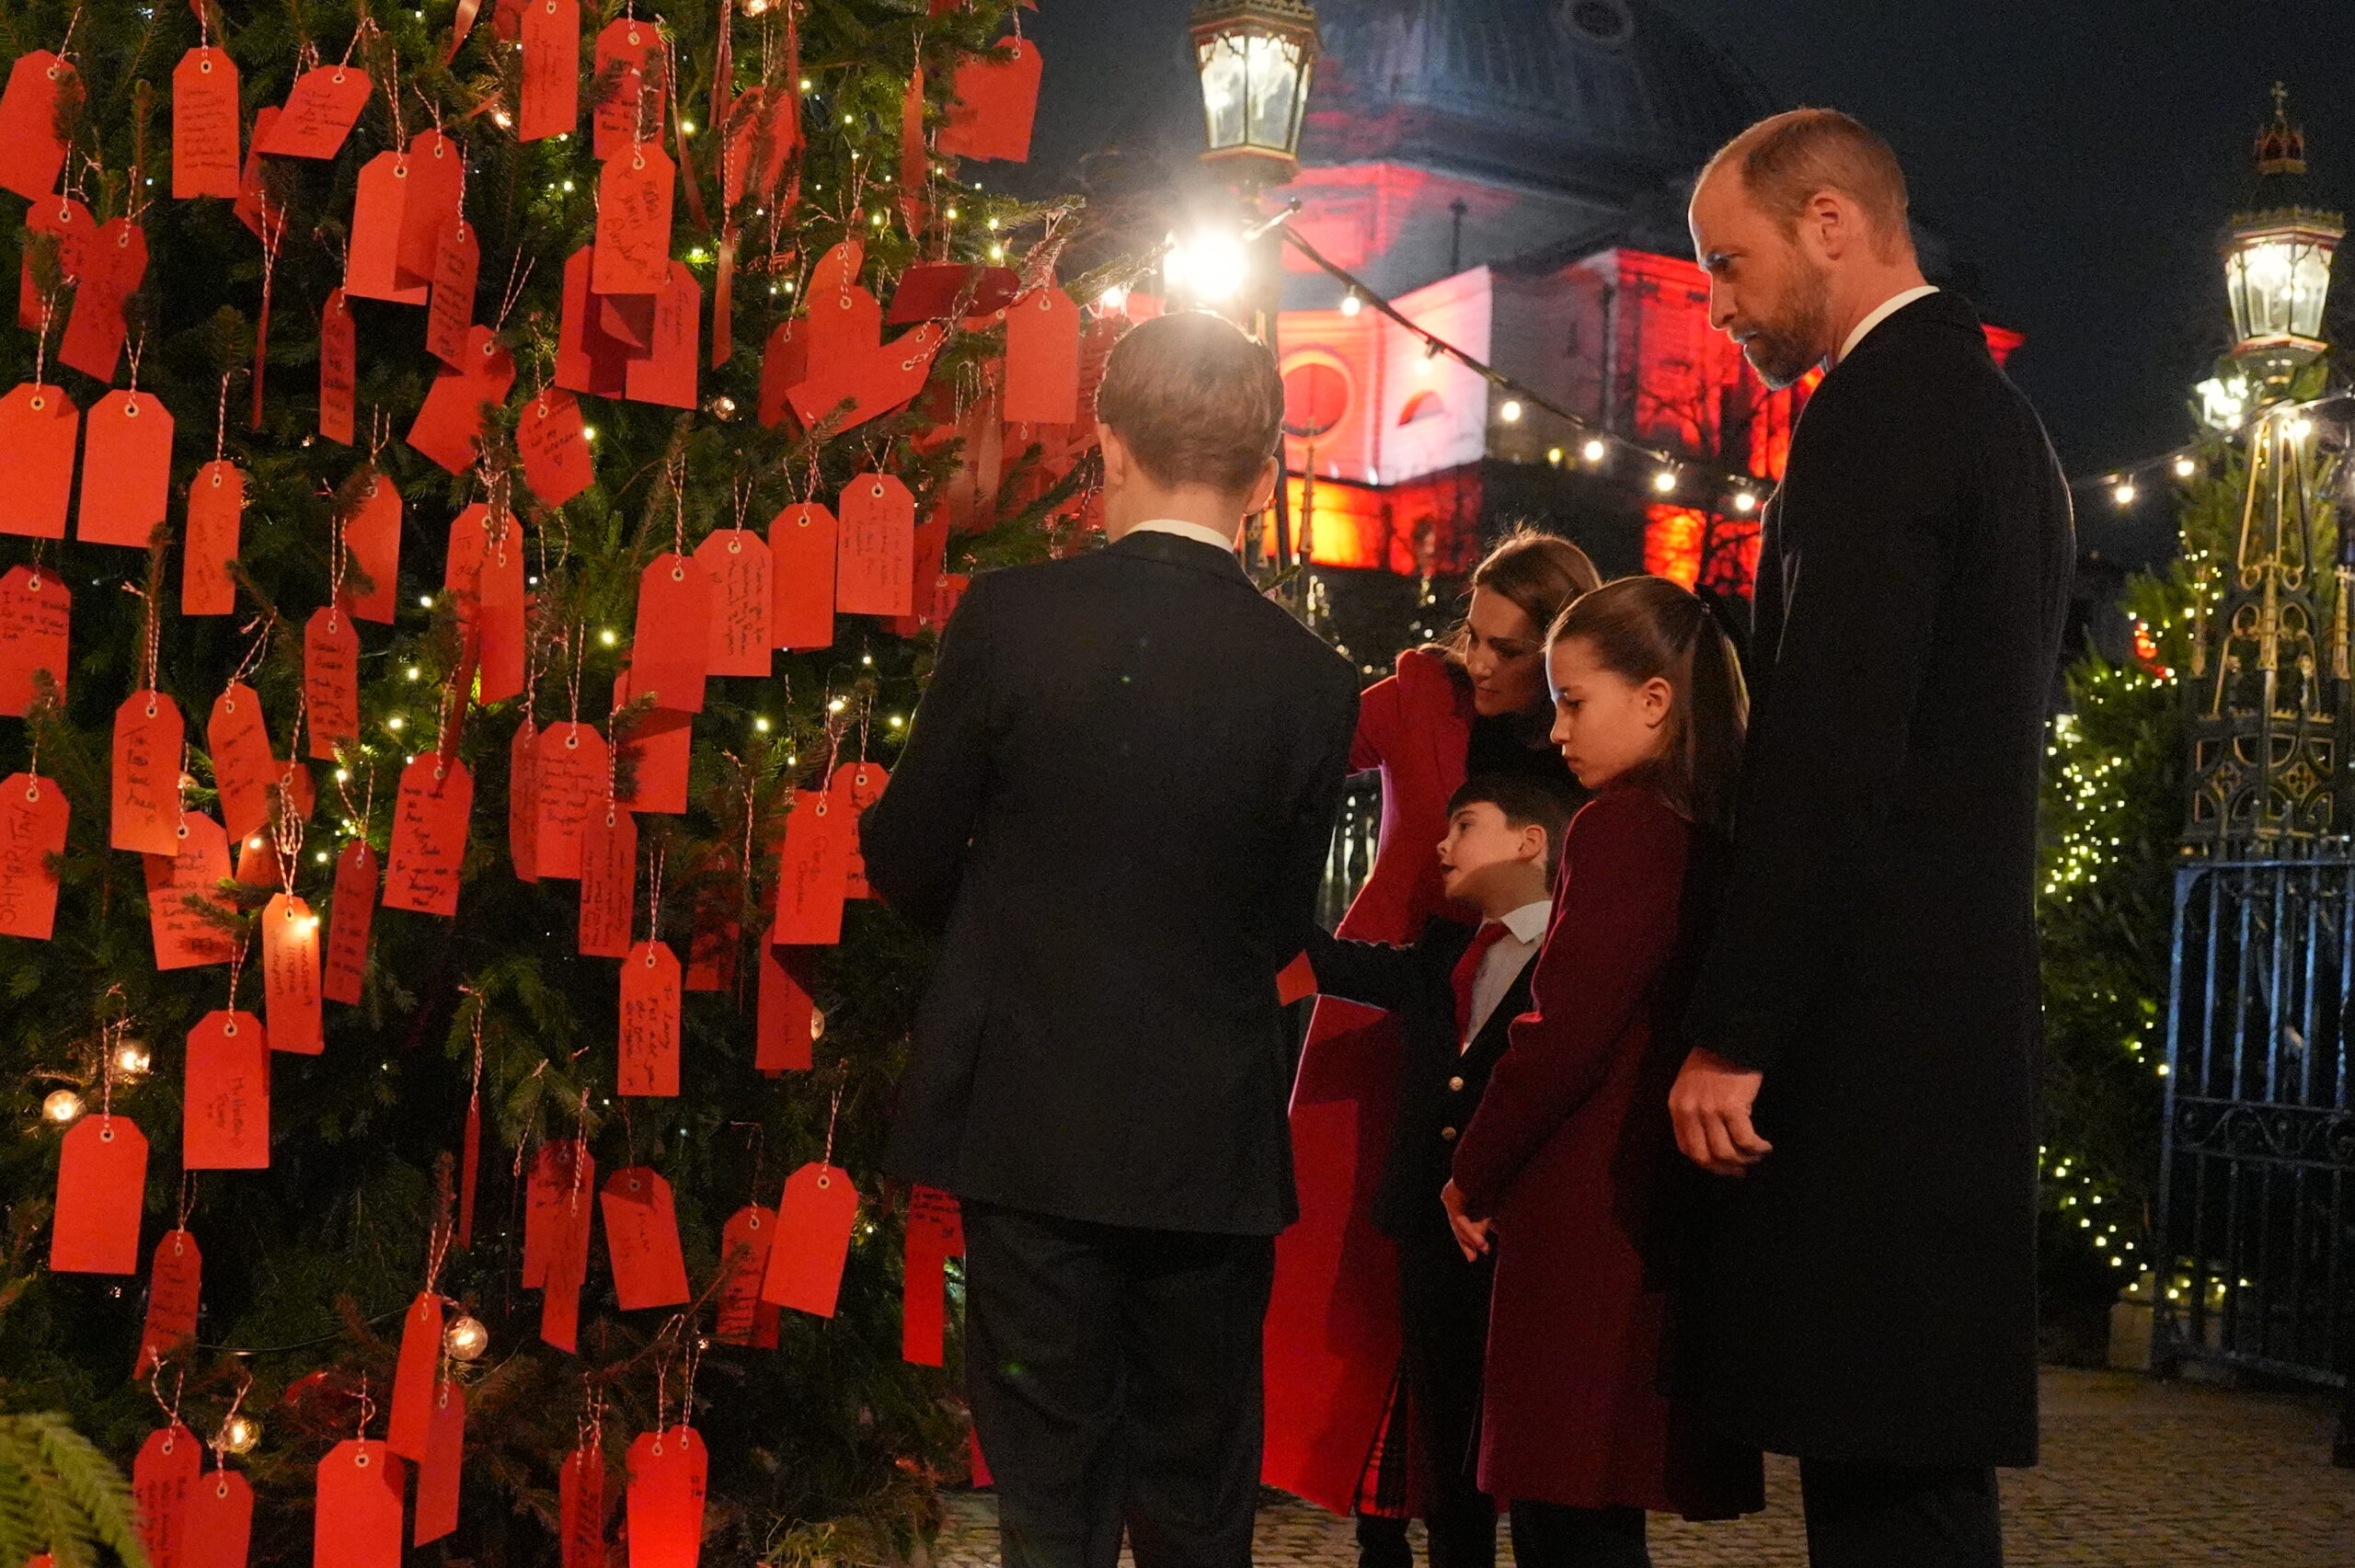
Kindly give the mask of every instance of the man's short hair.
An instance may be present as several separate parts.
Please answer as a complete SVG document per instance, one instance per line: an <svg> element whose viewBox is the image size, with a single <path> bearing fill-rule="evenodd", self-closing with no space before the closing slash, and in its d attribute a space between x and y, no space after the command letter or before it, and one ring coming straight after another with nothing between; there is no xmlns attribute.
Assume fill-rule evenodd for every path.
<svg viewBox="0 0 2355 1568"><path fill-rule="evenodd" d="M1147 475L1166 487L1200 484L1226 496L1246 495L1276 451L1281 429L1284 389L1269 350L1216 315L1188 311L1150 319L1126 333L1110 350L1097 397L1097 418L1120 439Z"/></svg>
<svg viewBox="0 0 2355 1568"><path fill-rule="evenodd" d="M1824 189L1837 190L1857 202L1873 224L1875 254L1890 260L1911 250L1906 181L1897 157L1882 137L1849 115L1834 109L1802 108L1761 120L1733 138L1709 161L1702 178L1730 164L1752 200L1788 229L1798 222L1810 200Z"/></svg>
<svg viewBox="0 0 2355 1568"><path fill-rule="evenodd" d="M1458 811L1469 805L1488 804L1497 807L1510 828L1518 830L1534 825L1544 829L1546 840L1545 865L1549 879L1557 866L1564 836L1580 801L1571 791L1566 769L1564 782L1557 785L1517 774L1493 774L1470 778L1453 794L1446 807L1446 816L1451 821Z"/></svg>

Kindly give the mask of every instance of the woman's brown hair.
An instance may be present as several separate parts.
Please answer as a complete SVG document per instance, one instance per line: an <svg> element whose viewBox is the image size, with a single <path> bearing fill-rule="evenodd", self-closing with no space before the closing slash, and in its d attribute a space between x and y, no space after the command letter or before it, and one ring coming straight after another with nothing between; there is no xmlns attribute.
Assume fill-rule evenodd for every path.
<svg viewBox="0 0 2355 1568"><path fill-rule="evenodd" d="M1467 589L1495 592L1519 607L1542 635L1572 601L1600 586L1600 575L1584 551L1571 541L1522 524L1505 534L1471 573ZM1469 623L1461 623L1441 645L1453 668L1461 670L1469 640Z"/></svg>
<svg viewBox="0 0 2355 1568"><path fill-rule="evenodd" d="M1547 650L1567 638L1584 641L1603 667L1633 682L1664 679L1673 692L1663 754L1637 779L1688 820L1730 836L1735 790L1748 715L1746 686L1732 642L1707 606L1686 589L1663 577L1636 576L1615 580L1577 599L1554 621L1547 636Z"/></svg>

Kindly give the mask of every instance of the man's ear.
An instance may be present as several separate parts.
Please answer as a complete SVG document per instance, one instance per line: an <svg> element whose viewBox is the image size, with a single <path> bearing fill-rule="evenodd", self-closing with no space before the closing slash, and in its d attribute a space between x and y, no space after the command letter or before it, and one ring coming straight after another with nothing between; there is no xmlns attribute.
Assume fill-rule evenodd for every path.
<svg viewBox="0 0 2355 1568"><path fill-rule="evenodd" d="M1803 238L1821 259L1833 263L1870 237L1858 227L1861 215L1855 203L1840 191L1826 189L1809 198L1799 222Z"/></svg>
<svg viewBox="0 0 2355 1568"><path fill-rule="evenodd" d="M1102 458L1104 484L1109 489L1125 481L1131 460L1126 445L1110 427L1099 421L1095 425Z"/></svg>
<svg viewBox="0 0 2355 1568"><path fill-rule="evenodd" d="M1281 469L1277 459L1271 457L1267 462L1247 493L1243 509L1244 516L1255 515L1267 509L1271 503Z"/></svg>

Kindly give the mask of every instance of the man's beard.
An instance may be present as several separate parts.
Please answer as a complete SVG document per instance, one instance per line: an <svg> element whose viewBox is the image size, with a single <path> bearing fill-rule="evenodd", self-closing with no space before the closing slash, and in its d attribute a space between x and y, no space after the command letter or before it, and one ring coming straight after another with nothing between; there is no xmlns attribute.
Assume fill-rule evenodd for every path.
<svg viewBox="0 0 2355 1568"><path fill-rule="evenodd" d="M1830 295L1829 277L1822 271L1801 263L1801 277L1788 303L1775 320L1757 326L1742 346L1743 354L1767 388L1779 392L1792 384L1826 357Z"/></svg>

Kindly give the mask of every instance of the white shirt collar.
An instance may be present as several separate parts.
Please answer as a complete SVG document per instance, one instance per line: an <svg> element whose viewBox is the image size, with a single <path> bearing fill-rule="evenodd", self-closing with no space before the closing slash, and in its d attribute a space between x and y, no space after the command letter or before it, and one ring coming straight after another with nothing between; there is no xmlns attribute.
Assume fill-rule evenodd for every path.
<svg viewBox="0 0 2355 1568"><path fill-rule="evenodd" d="M1500 921L1515 940L1524 944L1534 942L1545 933L1551 913L1552 906L1549 900L1538 900L1525 904L1500 917Z"/></svg>
<svg viewBox="0 0 2355 1568"><path fill-rule="evenodd" d="M1230 554L1235 553L1238 546L1237 538L1195 523L1166 518L1142 521L1132 526L1131 532L1155 532L1167 533L1210 545Z"/></svg>
<svg viewBox="0 0 2355 1568"><path fill-rule="evenodd" d="M1847 337L1840 350L1839 359L1844 360L1854 352L1859 344L1872 330L1891 315L1916 301L1939 291L1935 285L1924 284L1900 292L1883 302L1859 322Z"/></svg>

